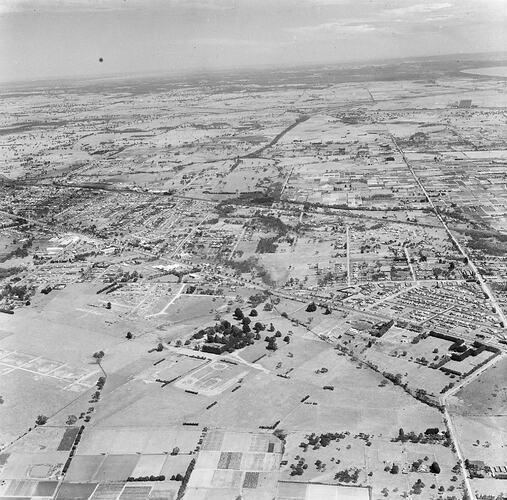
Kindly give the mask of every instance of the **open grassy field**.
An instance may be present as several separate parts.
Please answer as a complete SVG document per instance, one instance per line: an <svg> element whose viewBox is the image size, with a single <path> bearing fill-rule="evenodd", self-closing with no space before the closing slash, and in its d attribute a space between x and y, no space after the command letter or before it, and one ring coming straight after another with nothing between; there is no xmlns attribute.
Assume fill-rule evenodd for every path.
<svg viewBox="0 0 507 500"><path fill-rule="evenodd" d="M134 454L138 453L146 455L169 453L177 446L182 453L188 453L194 449L200 436L200 430L166 427L160 428L154 427L128 427L124 428L118 427L113 428L97 427L88 430L79 446L79 455L99 455L105 453L116 455Z"/></svg>
<svg viewBox="0 0 507 500"><path fill-rule="evenodd" d="M355 487L347 487L327 484L296 483L288 481L282 481L278 483L276 500L315 500L319 499L326 500L366 500L370 498L369 490L367 488Z"/></svg>
<svg viewBox="0 0 507 500"><path fill-rule="evenodd" d="M16 370L0 376L2 383L2 396L4 400L0 414L0 442L3 447L33 426L38 414L50 415L57 411L63 406L72 402L76 397L76 392L67 389L71 381L45 377L35 378L32 373L22 370ZM27 399L26 394L32 394L32 399Z"/></svg>
<svg viewBox="0 0 507 500"><path fill-rule="evenodd" d="M504 383L502 383L507 365L507 360L504 358L491 368L479 375L478 377L456 394L456 403L458 406L457 412L464 414L477 414L487 416L505 413L507 406L507 390Z"/></svg>

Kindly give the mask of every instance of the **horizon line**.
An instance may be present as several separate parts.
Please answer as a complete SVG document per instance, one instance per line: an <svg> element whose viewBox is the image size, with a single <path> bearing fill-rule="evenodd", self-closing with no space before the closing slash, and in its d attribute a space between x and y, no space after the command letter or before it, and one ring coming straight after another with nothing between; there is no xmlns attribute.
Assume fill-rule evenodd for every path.
<svg viewBox="0 0 507 500"><path fill-rule="evenodd" d="M120 73L97 74L61 75L33 78L0 80L0 86L40 84L45 83L83 81L100 81L120 79L129 79L158 77L175 78L186 78L194 76L215 75L221 72L235 73L248 72L257 72L278 69L282 71L301 70L316 68L332 67L336 70L340 67L355 66L359 65L363 66L387 65L391 63L400 63L420 60L443 59L455 57L469 57L501 55L507 56L507 50L500 51L457 52L432 54L424 56L408 56L392 58L371 58L343 61L324 61L316 63L294 64L273 64L245 66L236 66L200 69L196 68L180 69L175 74L171 74L164 70L137 71Z"/></svg>

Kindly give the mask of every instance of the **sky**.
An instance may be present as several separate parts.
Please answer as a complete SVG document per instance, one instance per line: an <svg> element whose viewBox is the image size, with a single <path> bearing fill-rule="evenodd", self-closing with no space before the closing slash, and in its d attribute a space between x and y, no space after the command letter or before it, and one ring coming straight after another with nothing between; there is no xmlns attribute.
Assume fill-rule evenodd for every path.
<svg viewBox="0 0 507 500"><path fill-rule="evenodd" d="M0 81L31 80L65 77L91 77L130 73L178 75L187 72L237 68L298 66L308 64L337 64L347 62L379 59L507 50L507 0L0 0Z"/></svg>

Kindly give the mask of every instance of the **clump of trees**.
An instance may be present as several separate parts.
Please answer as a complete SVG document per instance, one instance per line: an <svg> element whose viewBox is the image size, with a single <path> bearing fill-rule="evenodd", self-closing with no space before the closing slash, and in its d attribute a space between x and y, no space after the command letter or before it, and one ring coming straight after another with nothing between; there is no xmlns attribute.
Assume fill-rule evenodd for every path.
<svg viewBox="0 0 507 500"><path fill-rule="evenodd" d="M435 460L429 467L430 471L431 472L435 474L439 474L441 471L441 469L439 465Z"/></svg>
<svg viewBox="0 0 507 500"><path fill-rule="evenodd" d="M258 221L268 230L275 231L280 235L284 235L288 232L289 228L285 223L278 218L273 216L265 215L258 215L255 220Z"/></svg>
<svg viewBox="0 0 507 500"><path fill-rule="evenodd" d="M312 302L307 306L306 311L307 312L315 312L317 308L316 304L313 302Z"/></svg>
<svg viewBox="0 0 507 500"><path fill-rule="evenodd" d="M105 354L103 350L96 352L93 354L93 358L95 359L97 363L101 363L100 362L103 358Z"/></svg>
<svg viewBox="0 0 507 500"><path fill-rule="evenodd" d="M447 447L451 446L452 442L449 431L440 432L439 428L429 428L423 433L416 434L414 431L406 432L401 427L397 436L390 441L395 442L400 442L404 443L406 442L426 444L437 444L439 443Z"/></svg>
<svg viewBox="0 0 507 500"><path fill-rule="evenodd" d="M150 476L128 477L127 480L128 482L147 481L165 481L165 478L166 479L164 475L160 475L156 476L152 475ZM180 474L177 475L181 477L180 478L175 480L181 481L183 480L183 476ZM173 476L171 479L175 478Z"/></svg>
<svg viewBox="0 0 507 500"><path fill-rule="evenodd" d="M266 349L274 351L278 349L277 338L282 340L282 334L279 330L275 331L275 328L271 322L269 326L259 321L254 322L252 318L256 318L258 315L257 309L251 309L247 316L238 306L233 313L233 319L239 323L234 325L229 321L224 319L218 322L214 325L200 330L193 334L192 340L204 340L201 350L205 352L232 352L252 344L256 341L261 340L261 332L266 331L274 334L265 336L265 340L267 343ZM290 338L287 334L283 339L286 344L290 343ZM221 343L223 347L215 345ZM200 346L195 346L198 351Z"/></svg>
<svg viewBox="0 0 507 500"><path fill-rule="evenodd" d="M275 431L274 429L273 435L279 439L283 442L285 442L287 435L287 433L282 429L276 429Z"/></svg>
<svg viewBox="0 0 507 500"><path fill-rule="evenodd" d="M97 390L92 396L90 402L90 403L94 403L98 401L100 399L100 395L103 388L106 380L104 376L100 376L96 384Z"/></svg>
<svg viewBox="0 0 507 500"><path fill-rule="evenodd" d="M28 239L22 243L22 245L9 252L0 258L0 262L5 262L12 258L22 258L27 257L29 253L28 250L33 244L33 239Z"/></svg>
<svg viewBox="0 0 507 500"><path fill-rule="evenodd" d="M74 425L77 421L78 420L76 416L72 414L68 416L66 423L68 425Z"/></svg>
<svg viewBox="0 0 507 500"><path fill-rule="evenodd" d="M412 488L411 493L416 494L420 494L425 486L425 485L421 479L419 478L414 484Z"/></svg>
<svg viewBox="0 0 507 500"><path fill-rule="evenodd" d="M38 425L44 425L47 423L48 419L48 417L44 415L40 414L37 418L35 422Z"/></svg>
<svg viewBox="0 0 507 500"><path fill-rule="evenodd" d="M305 458L298 455L296 458L298 462L290 465L291 470L290 475L293 476L298 475L302 475L304 471L308 468L308 464L305 463Z"/></svg>
<svg viewBox="0 0 507 500"><path fill-rule="evenodd" d="M25 285L19 285L8 283L0 290L0 299L15 300L23 301L25 302L29 300L34 293L35 289L36 288Z"/></svg>
<svg viewBox="0 0 507 500"><path fill-rule="evenodd" d="M350 468L352 469L348 469L340 471L335 474L334 479L342 483L356 483L358 480L359 476L359 472L360 472L358 468Z"/></svg>
<svg viewBox="0 0 507 500"><path fill-rule="evenodd" d="M238 307L233 316L239 321L241 326L237 325L232 325L229 321L225 320L220 321L214 326L200 330L192 336L193 339L205 339L205 343L211 343L222 344L225 346L224 350L231 352L253 344L257 334L266 328L263 324L259 322L255 323L252 330L251 323L251 319L243 315L242 311ZM202 350L206 350L204 346Z"/></svg>
<svg viewBox="0 0 507 500"><path fill-rule="evenodd" d="M266 337L266 340L268 343L266 347L267 350L276 351L278 348L276 341L276 337Z"/></svg>
<svg viewBox="0 0 507 500"><path fill-rule="evenodd" d="M249 297L249 302L252 307L255 308L263 302L270 296L270 292L267 290L263 290ZM268 302L264 305L264 310L272 310L272 304ZM276 303L280 300L276 297L272 298L273 303Z"/></svg>
<svg viewBox="0 0 507 500"><path fill-rule="evenodd" d="M277 235L274 237L260 238L257 245L255 252L260 254L265 253L275 253L277 249L277 244L275 243L278 239Z"/></svg>
<svg viewBox="0 0 507 500"><path fill-rule="evenodd" d="M338 442L343 439L350 434L347 430L346 432L339 432L331 433L331 432L319 434L312 433L312 434L306 436L306 441L302 441L299 445L305 452L310 445L314 449L318 449L320 446L325 447L329 445L332 441Z"/></svg>

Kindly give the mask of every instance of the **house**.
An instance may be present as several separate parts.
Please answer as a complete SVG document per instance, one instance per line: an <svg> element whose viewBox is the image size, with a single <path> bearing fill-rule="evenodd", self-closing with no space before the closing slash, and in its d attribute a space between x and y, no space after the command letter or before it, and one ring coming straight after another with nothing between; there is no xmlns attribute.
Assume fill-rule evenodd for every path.
<svg viewBox="0 0 507 500"><path fill-rule="evenodd" d="M497 479L507 479L507 467L505 466L493 466L492 469L493 476Z"/></svg>
<svg viewBox="0 0 507 500"><path fill-rule="evenodd" d="M223 353L226 349L226 345L225 344L217 343L204 343L201 348L202 352L206 352L215 354L219 355Z"/></svg>

